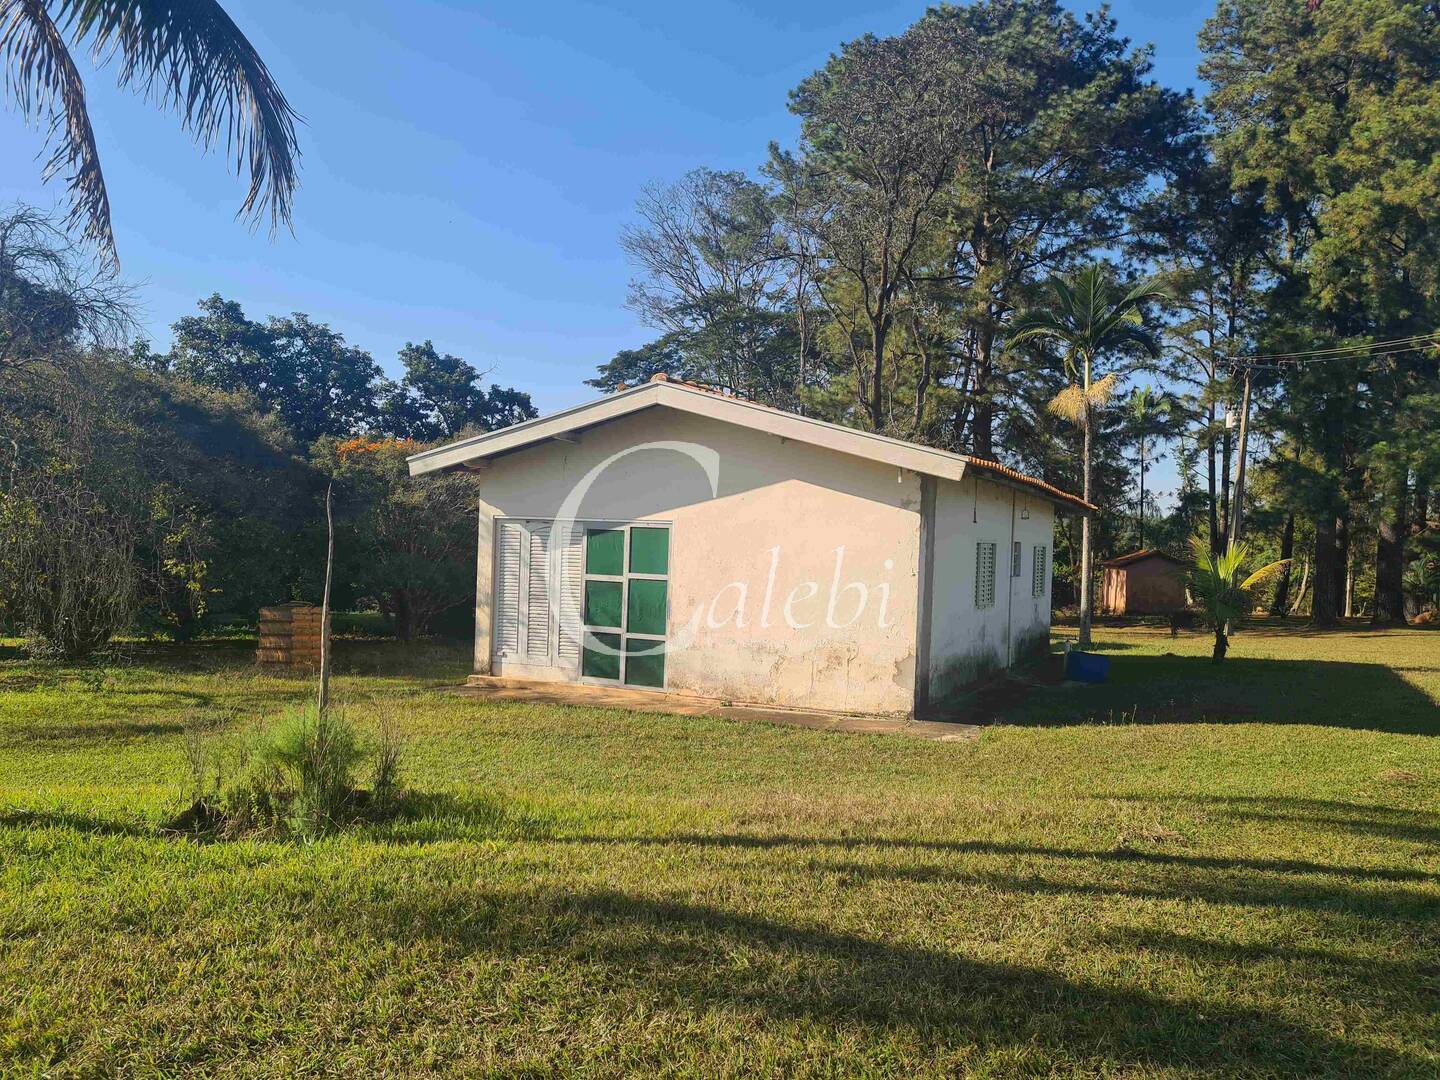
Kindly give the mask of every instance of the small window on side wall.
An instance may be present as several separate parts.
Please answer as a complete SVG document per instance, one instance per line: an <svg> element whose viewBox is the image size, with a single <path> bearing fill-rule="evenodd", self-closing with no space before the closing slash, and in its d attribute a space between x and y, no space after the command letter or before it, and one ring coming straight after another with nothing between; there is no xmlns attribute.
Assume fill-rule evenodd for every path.
<svg viewBox="0 0 1440 1080"><path fill-rule="evenodd" d="M1012 544L1011 578L1020 578L1022 571L1021 567L1022 561L1022 543L1015 540Z"/></svg>
<svg viewBox="0 0 1440 1080"><path fill-rule="evenodd" d="M977 545L976 580L976 607L982 609L994 607L995 602L997 546L995 542L979 541Z"/></svg>
<svg viewBox="0 0 1440 1080"><path fill-rule="evenodd" d="M1032 593L1033 597L1042 597L1045 593L1048 574L1046 561L1047 557L1047 548L1041 544L1034 547Z"/></svg>

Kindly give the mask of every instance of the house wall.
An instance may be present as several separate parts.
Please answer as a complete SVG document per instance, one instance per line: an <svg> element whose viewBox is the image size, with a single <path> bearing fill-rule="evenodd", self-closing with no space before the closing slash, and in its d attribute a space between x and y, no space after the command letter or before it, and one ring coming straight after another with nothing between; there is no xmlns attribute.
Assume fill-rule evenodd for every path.
<svg viewBox="0 0 1440 1080"><path fill-rule="evenodd" d="M1108 567L1103 569L1100 603L1100 612L1110 614L1120 614L1125 611L1126 599L1126 575L1123 568Z"/></svg>
<svg viewBox="0 0 1440 1080"><path fill-rule="evenodd" d="M671 522L670 605L667 689L735 700L874 712L907 712L912 708L916 667L920 478L895 468L675 410L652 408L578 434L576 443L548 442L499 458L482 471L476 670L489 670L492 578L489 544L497 516L631 521L652 520ZM589 474L594 481L579 503L564 509L565 500Z"/></svg>
<svg viewBox="0 0 1440 1080"><path fill-rule="evenodd" d="M1128 614L1162 614L1182 610L1186 605L1182 578L1183 568L1170 560L1152 557L1129 565L1117 571L1125 578L1118 610Z"/></svg>
<svg viewBox="0 0 1440 1080"><path fill-rule="evenodd" d="M1054 505L1010 487L970 477L958 482L938 480L934 516L934 560L931 589L928 700L931 707L942 707L958 693L996 670L1013 665L1048 647L1053 557ZM977 543L994 542L997 548L996 596L993 608L976 607ZM1033 597L1034 546L1047 548L1043 595ZM1017 540L1022 544L1020 576L1011 577L1011 544Z"/></svg>

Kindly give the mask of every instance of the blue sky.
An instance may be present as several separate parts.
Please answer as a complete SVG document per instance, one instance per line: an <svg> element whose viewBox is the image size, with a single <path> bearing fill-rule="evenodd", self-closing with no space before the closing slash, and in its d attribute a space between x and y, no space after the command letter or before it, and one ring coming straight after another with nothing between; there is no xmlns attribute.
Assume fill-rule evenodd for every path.
<svg viewBox="0 0 1440 1080"><path fill-rule="evenodd" d="M340 331L391 370L404 341L425 339L493 371L492 379L530 391L543 412L584 400L594 366L652 336L624 306L629 272L616 238L644 184L673 179L696 165L753 170L771 140L792 141L796 126L786 109L786 93L842 42L866 32L894 33L914 21L927 5L826 0L708 3L379 3L374 0L225 0L227 9L259 49L306 124L293 236L251 232L232 217L244 190L219 157L197 155L173 116L156 111L83 62L125 275L142 284L143 319L158 347L168 343L168 325L211 291L239 301L252 317L302 310ZM1111 5L1123 35L1156 45L1156 76L1173 87L1195 86L1195 35L1214 3L1125 0ZM57 203L60 187L39 184L41 136L7 110L0 113L0 202Z"/></svg>

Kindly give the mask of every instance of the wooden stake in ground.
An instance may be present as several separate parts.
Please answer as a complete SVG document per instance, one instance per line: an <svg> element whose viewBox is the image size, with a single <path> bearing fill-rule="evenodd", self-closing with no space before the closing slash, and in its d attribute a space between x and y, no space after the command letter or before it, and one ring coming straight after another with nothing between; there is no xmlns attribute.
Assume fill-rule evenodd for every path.
<svg viewBox="0 0 1440 1080"><path fill-rule="evenodd" d="M321 611L319 687L318 691L317 710L322 716L329 705L329 689L331 657L330 605L334 549L334 532L332 506L333 480L327 487L325 503L327 530L327 555Z"/></svg>

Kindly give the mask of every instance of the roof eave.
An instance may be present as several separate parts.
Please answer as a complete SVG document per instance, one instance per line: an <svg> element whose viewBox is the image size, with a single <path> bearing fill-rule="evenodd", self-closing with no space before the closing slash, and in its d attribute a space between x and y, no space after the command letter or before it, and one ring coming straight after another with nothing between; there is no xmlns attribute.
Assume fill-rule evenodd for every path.
<svg viewBox="0 0 1440 1080"><path fill-rule="evenodd" d="M425 450L406 459L412 478L443 470L464 467L659 405L729 423L737 422L737 408L744 415L743 424L749 428L918 473L959 482L973 465L989 481L1012 487L1071 511L1095 512L1096 507L1057 488L994 463L869 432L862 431L669 382L650 382L544 417Z"/></svg>

